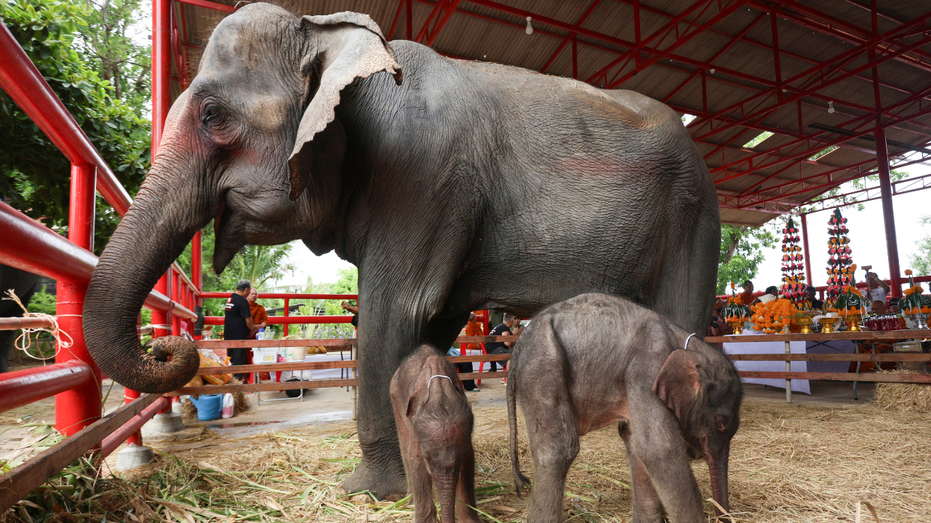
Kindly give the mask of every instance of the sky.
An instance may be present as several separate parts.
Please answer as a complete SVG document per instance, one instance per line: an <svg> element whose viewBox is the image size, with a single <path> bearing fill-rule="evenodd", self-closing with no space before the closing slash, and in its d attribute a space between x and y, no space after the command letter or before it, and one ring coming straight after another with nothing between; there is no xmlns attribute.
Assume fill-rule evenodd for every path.
<svg viewBox="0 0 931 523"><path fill-rule="evenodd" d="M858 212L855 206L842 210L843 216L847 218L853 262L858 265L857 280L864 281L863 265L872 265L873 269L881 278L886 279L890 277L882 210L880 199L863 203L864 209ZM910 267L909 257L917 252L916 243L931 232L920 225L920 216L931 215L931 190L923 190L892 197L901 272ZM334 283L338 278L338 270L354 267L331 252L319 257L314 255L301 241L295 241L288 261L298 267L297 271L280 281L278 285L304 285L310 276L314 283ZM827 222L833 210L826 210L807 215L809 242L813 279L816 286L825 285L826 275L828 228ZM781 242L782 234L781 227L776 235L779 241L774 249L764 249L765 259L753 281L757 290L762 290L771 285L781 285ZM907 168L913 177L931 173L931 168L919 165ZM798 224L798 216L792 216ZM871 187L876 182L867 182Z"/></svg>

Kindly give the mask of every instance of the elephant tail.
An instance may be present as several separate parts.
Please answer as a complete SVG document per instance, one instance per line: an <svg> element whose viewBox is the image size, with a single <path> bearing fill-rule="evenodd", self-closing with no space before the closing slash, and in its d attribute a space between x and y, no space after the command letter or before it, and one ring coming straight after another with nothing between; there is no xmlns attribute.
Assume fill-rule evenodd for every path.
<svg viewBox="0 0 931 523"><path fill-rule="evenodd" d="M521 473L518 457L518 431L516 409L516 390L518 383L517 375L513 372L516 368L515 361L518 351L516 346L511 356L509 378L507 381L506 390L507 404L509 427L509 438L510 456L512 471L514 477L516 493L520 499L522 496L521 492L524 486L530 486L530 480Z"/></svg>

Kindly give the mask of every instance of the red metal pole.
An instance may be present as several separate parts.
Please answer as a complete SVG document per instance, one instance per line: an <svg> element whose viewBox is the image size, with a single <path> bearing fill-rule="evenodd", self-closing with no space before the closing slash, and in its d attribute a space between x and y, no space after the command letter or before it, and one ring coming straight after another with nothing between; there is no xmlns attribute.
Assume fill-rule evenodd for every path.
<svg viewBox="0 0 931 523"><path fill-rule="evenodd" d="M94 363L87 349L83 334L82 316L86 286L85 282L59 280L57 284L57 314L60 329L70 336L72 345L65 347L66 338L60 341L56 363L79 361L86 363L91 369L95 379L82 385L56 395L56 430L69 437L101 418L101 371ZM92 250L96 186L96 167L87 165L73 165L71 171L71 194L69 216L69 240L83 248Z"/></svg>
<svg viewBox="0 0 931 523"><path fill-rule="evenodd" d="M877 160L879 169L879 176L884 223L891 284L891 297L902 297L901 286L902 282L898 256L896 233L892 201L887 145L883 128L877 127L875 131Z"/></svg>
<svg viewBox="0 0 931 523"><path fill-rule="evenodd" d="M807 214L801 214L800 217L803 240L803 259L805 264L806 278L807 283L810 287L815 285L812 278L811 262L807 226Z"/></svg>
<svg viewBox="0 0 931 523"><path fill-rule="evenodd" d="M192 240L192 258L191 279L196 291L202 291L202 231L197 231ZM200 300L196 300L192 305L196 306L201 305Z"/></svg>
<svg viewBox="0 0 931 523"><path fill-rule="evenodd" d="M289 324L287 323L287 319L289 316L289 309L290 299L285 297L284 302L284 308L283 315L285 319L285 323L283 329L283 337L287 337L289 334Z"/></svg>
<svg viewBox="0 0 931 523"><path fill-rule="evenodd" d="M170 298L172 301L180 303L182 299L182 294L179 276L176 270L170 270L169 274L171 275L171 293ZM172 336L180 336L180 318L176 315L171 314Z"/></svg>
<svg viewBox="0 0 931 523"><path fill-rule="evenodd" d="M170 107L171 44L170 31L170 0L153 0L152 71L152 159L156 158L165 121ZM170 313L152 311L152 323L156 325L170 325ZM167 275L160 278L154 289L171 298ZM168 335L168 329L160 328L153 331L153 337Z"/></svg>
<svg viewBox="0 0 931 523"><path fill-rule="evenodd" d="M127 444L142 445L142 441L141 432L137 429L136 431L129 435L126 440ZM126 388L124 391L125 404L128 404L140 397L140 393L136 391Z"/></svg>
<svg viewBox="0 0 931 523"><path fill-rule="evenodd" d="M2 412L31 403L82 385L91 385L95 382L93 370L86 364L80 361L71 361L66 363L62 363L41 367L37 367L5 373L0 381L0 412Z"/></svg>
<svg viewBox="0 0 931 523"><path fill-rule="evenodd" d="M128 422L103 439L101 446L101 457L106 457L119 447L124 439L129 443L135 443L132 438L137 435L142 426L156 415L171 409L171 402L170 398L164 396L156 400Z"/></svg>

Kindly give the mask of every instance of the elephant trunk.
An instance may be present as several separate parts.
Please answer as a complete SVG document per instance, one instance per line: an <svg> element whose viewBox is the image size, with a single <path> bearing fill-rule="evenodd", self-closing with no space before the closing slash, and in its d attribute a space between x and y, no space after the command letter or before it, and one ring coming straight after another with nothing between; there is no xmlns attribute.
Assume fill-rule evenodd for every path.
<svg viewBox="0 0 931 523"><path fill-rule="evenodd" d="M90 354L102 371L119 383L133 390L149 393L162 393L180 388L193 378L199 366L199 356L193 343L178 337L155 338L149 351L142 347L137 336L137 316L148 294L160 277L183 250L195 232L208 221L184 215L185 210L198 209L195 191L180 190L153 170L140 190L134 203L121 222L100 258L87 290L83 312L84 335Z"/></svg>
<svg viewBox="0 0 931 523"><path fill-rule="evenodd" d="M726 512L730 512L729 502L728 477L729 446L726 444L723 450L705 453L710 474L712 491L713 498L722 509ZM723 514L716 506L716 511L719 516Z"/></svg>
<svg viewBox="0 0 931 523"><path fill-rule="evenodd" d="M457 466L452 470L442 472L435 477L441 512L441 523L455 523L455 517L456 489L459 476L459 466L457 462Z"/></svg>

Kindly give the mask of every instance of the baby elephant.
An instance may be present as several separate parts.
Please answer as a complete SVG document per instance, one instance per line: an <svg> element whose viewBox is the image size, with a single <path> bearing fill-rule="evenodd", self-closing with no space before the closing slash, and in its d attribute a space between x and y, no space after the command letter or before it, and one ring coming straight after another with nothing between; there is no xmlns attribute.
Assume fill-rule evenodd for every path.
<svg viewBox="0 0 931 523"><path fill-rule="evenodd" d="M476 505L474 486L474 458L471 436L473 428L473 415L455 368L444 356L428 345L423 345L397 369L390 383L390 395L397 425L404 464L415 506L415 523L436 522L436 512L433 498L431 478L436 485L440 503L442 523L454 523L457 517L460 522L476 523L480 521L474 509Z"/></svg>
<svg viewBox="0 0 931 523"><path fill-rule="evenodd" d="M547 308L533 319L512 352L507 389L511 460L517 491L530 481L520 473L517 455L516 400L521 402L533 456L535 475L527 521L534 523L560 522L566 475L579 450L579 436L616 422L628 452L633 479L634 522L662 522L664 507L672 522L693 523L704 521L702 498L689 464L689 457L705 459L710 469L714 499L728 511L727 471L730 441L738 429L742 391L738 373L723 353L672 324L667 318L620 298L597 294L584 294Z"/></svg>

